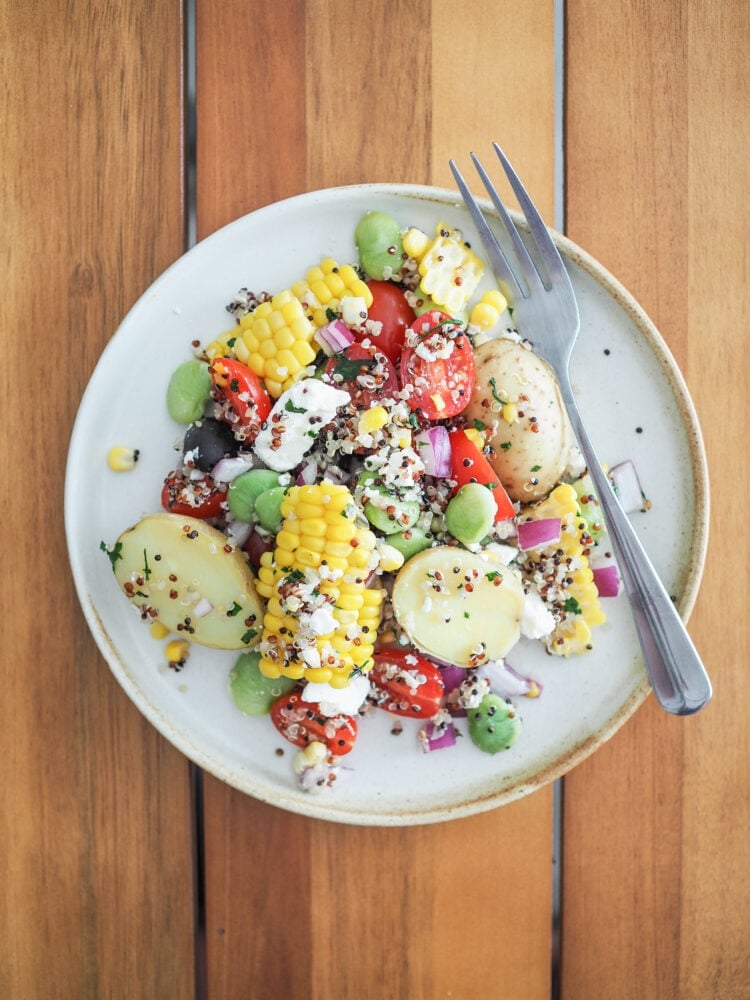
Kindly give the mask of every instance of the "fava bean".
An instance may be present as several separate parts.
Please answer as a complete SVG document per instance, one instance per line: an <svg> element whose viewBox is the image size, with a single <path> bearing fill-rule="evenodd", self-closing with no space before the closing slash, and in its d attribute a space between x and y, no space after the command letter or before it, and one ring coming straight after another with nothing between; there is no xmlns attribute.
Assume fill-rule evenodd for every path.
<svg viewBox="0 0 750 1000"><path fill-rule="evenodd" d="M280 696L289 692L295 686L296 681L283 677L272 679L265 677L259 670L260 653L256 652L249 652L241 655L231 670L229 678L230 694L237 708L246 715L259 715L268 714L273 704Z"/></svg>
<svg viewBox="0 0 750 1000"><path fill-rule="evenodd" d="M282 523L281 505L286 493L286 487L276 486L259 494L255 502L255 513L261 526L270 532L277 533Z"/></svg>
<svg viewBox="0 0 750 1000"><path fill-rule="evenodd" d="M384 280L400 272L403 260L403 252L400 227L397 221L385 213L374 211L368 213L361 218L355 230L355 239L362 267L368 277L377 280Z"/></svg>
<svg viewBox="0 0 750 1000"><path fill-rule="evenodd" d="M435 539L433 535L416 526L414 526L389 536L388 542L401 553L406 561L425 549L430 548Z"/></svg>
<svg viewBox="0 0 750 1000"><path fill-rule="evenodd" d="M255 510L257 498L263 493L278 486L279 480L279 474L271 470L261 469L252 469L236 478L230 483L227 495L227 501L230 513L237 520L249 523L253 522L255 518Z"/></svg>
<svg viewBox="0 0 750 1000"><path fill-rule="evenodd" d="M476 544L489 534L493 526L497 509L492 493L487 487L476 483L468 483L460 488L456 494L449 502L445 511L445 525L450 534L465 545Z"/></svg>
<svg viewBox="0 0 750 1000"><path fill-rule="evenodd" d="M199 419L203 413L204 405L210 395L212 384L208 364L195 359L184 362L173 372L168 385L166 399L169 416L178 423L189 424Z"/></svg>
<svg viewBox="0 0 750 1000"><path fill-rule="evenodd" d="M510 748L515 742L520 732L521 722L513 706L495 694L491 693L484 696L479 706L468 711L469 734L474 744L482 751L493 754Z"/></svg>

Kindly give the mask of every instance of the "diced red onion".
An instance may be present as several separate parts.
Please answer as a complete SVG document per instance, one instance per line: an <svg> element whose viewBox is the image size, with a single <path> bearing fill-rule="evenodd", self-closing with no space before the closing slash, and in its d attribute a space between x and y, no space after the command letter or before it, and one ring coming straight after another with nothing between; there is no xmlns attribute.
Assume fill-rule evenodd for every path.
<svg viewBox="0 0 750 1000"><path fill-rule="evenodd" d="M495 660L481 665L477 670L478 676L486 678L490 683L490 688L492 692L504 698L509 698L517 696L538 697L542 690L542 684L532 678L523 676L504 660Z"/></svg>
<svg viewBox="0 0 750 1000"><path fill-rule="evenodd" d="M231 458L221 458L211 471L211 477L217 482L228 483L232 481L241 474L253 468L253 459L250 457L229 457Z"/></svg>
<svg viewBox="0 0 750 1000"><path fill-rule="evenodd" d="M617 566L613 564L607 565L592 569L594 582L601 598L616 597L620 591L620 578Z"/></svg>
<svg viewBox="0 0 750 1000"><path fill-rule="evenodd" d="M440 666L440 672L443 678L445 693L448 694L459 687L467 677L467 669L453 665Z"/></svg>
<svg viewBox="0 0 750 1000"><path fill-rule="evenodd" d="M354 342L354 336L347 326L339 319L335 319L318 329L314 336L314 338L328 356L340 353Z"/></svg>
<svg viewBox="0 0 750 1000"><path fill-rule="evenodd" d="M451 448L447 429L441 425L436 425L418 433L415 438L415 450L422 461L427 475L443 478L449 477L451 470Z"/></svg>
<svg viewBox="0 0 750 1000"><path fill-rule="evenodd" d="M452 723L448 723L445 727L437 731L435 726L432 722L428 722L424 730L425 738L423 745L425 752L429 752L440 749L454 746L456 742L456 730Z"/></svg>
<svg viewBox="0 0 750 1000"><path fill-rule="evenodd" d="M253 530L252 524L246 522L236 521L232 521L228 527L227 532L230 542L236 546L242 547L245 543Z"/></svg>
<svg viewBox="0 0 750 1000"><path fill-rule="evenodd" d="M202 596L192 609L192 617L197 618L202 618L204 617L213 610L214 606L207 598L203 597Z"/></svg>
<svg viewBox="0 0 750 1000"><path fill-rule="evenodd" d="M639 477L632 461L627 460L611 468L610 475L618 500L626 513L631 513L642 510L644 505L644 499Z"/></svg>
<svg viewBox="0 0 750 1000"><path fill-rule="evenodd" d="M298 486L315 484L318 478L318 469L315 463L310 462L301 467L296 478L296 485Z"/></svg>
<svg viewBox="0 0 750 1000"><path fill-rule="evenodd" d="M560 540L561 528L561 518L547 518L518 522L517 527L518 544L520 549L525 551L540 548L546 545L553 544Z"/></svg>

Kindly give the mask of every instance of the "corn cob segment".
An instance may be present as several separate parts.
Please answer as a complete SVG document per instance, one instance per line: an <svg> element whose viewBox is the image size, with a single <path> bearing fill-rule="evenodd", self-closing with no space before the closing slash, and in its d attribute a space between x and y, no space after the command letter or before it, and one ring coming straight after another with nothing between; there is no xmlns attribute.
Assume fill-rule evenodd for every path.
<svg viewBox="0 0 750 1000"><path fill-rule="evenodd" d="M423 239L425 235L416 230L409 230L404 239L404 247L418 262L418 270L421 277L420 287L435 303L453 315L459 315L475 291L484 273L484 264L461 238L459 233L441 222L437 228L437 236L428 242Z"/></svg>
<svg viewBox="0 0 750 1000"><path fill-rule="evenodd" d="M376 542L374 535L356 523L352 496L345 486L323 483L290 488L280 508L284 519L273 552L263 555L258 575L257 590L268 602L262 632L260 671L269 678L282 676L346 687L354 671L367 672L372 666L373 647L380 619L383 592L365 587Z"/></svg>
<svg viewBox="0 0 750 1000"><path fill-rule="evenodd" d="M535 519L561 517L561 534L559 542L544 548L527 553L523 573L533 580L559 620L557 626L545 641L549 652L564 657L585 652L591 648L591 629L605 621L592 571L589 565L588 552L592 543L587 524L580 514L577 494L571 485L563 484L556 487L544 501L524 510L524 515Z"/></svg>
<svg viewBox="0 0 750 1000"><path fill-rule="evenodd" d="M329 321L328 310L338 311L343 297L363 298L366 308L370 307L373 301L372 292L366 283L362 280L354 267L348 264L341 266L331 258L326 258L317 266L309 269L304 280L299 281L291 286L291 292L300 302L316 328L322 327Z"/></svg>

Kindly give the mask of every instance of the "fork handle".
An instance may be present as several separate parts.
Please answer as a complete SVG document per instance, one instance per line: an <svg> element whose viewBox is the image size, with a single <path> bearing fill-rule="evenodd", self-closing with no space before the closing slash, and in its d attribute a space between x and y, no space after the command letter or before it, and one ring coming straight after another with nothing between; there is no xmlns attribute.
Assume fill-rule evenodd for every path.
<svg viewBox="0 0 750 1000"><path fill-rule="evenodd" d="M582 421L568 379L560 379L560 387L572 426L596 489L627 596L629 600L648 675L658 701L665 710L675 715L689 715L701 709L711 699L712 689L708 675L682 621L603 471Z"/></svg>

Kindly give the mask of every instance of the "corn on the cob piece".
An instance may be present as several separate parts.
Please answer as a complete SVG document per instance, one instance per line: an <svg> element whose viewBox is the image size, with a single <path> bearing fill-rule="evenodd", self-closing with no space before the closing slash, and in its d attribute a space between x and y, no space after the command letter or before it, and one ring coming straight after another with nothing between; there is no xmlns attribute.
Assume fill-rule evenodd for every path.
<svg viewBox="0 0 750 1000"><path fill-rule="evenodd" d="M564 582L552 584L560 587L564 596L560 602L566 614L545 642L550 653L566 657L572 654L581 654L590 648L592 628L603 623L606 619L600 605L598 593L586 553L592 543L587 524L580 513L576 491L571 485L561 484L554 489L544 501L526 509L523 513L535 519L561 517L561 540L548 548L530 553L528 557L536 565L551 561L550 572L558 570ZM563 554L557 557L559 549Z"/></svg>
<svg viewBox="0 0 750 1000"><path fill-rule="evenodd" d="M460 314L475 290L484 273L484 264L454 230L440 222L437 228L437 235L425 248L423 242L415 236L405 241L405 245L418 255L418 268L421 278L420 287L437 304L453 315Z"/></svg>
<svg viewBox="0 0 750 1000"><path fill-rule="evenodd" d="M299 281L291 286L291 292L300 302L317 329L329 322L328 310L338 311L342 299L346 297L361 298L368 309L373 303L372 292L366 283L362 280L354 267L348 264L341 266L332 258L326 258L317 266L309 269L304 280Z"/></svg>
<svg viewBox="0 0 750 1000"><path fill-rule="evenodd" d="M270 395L277 397L304 374L304 369L314 361L317 351L311 344L315 328L306 315L300 302L289 289L285 289L266 302L261 303L254 311L240 318L239 333L233 347L236 357L262 379Z"/></svg>
<svg viewBox="0 0 750 1000"><path fill-rule="evenodd" d="M280 509L284 518L273 553L263 555L257 581L257 590L267 601L261 644L260 671L270 678L282 676L346 687L354 671L367 672L372 666L373 647L380 619L382 592L365 586L376 541L375 536L356 522L352 496L345 486L325 483L289 488Z"/></svg>

